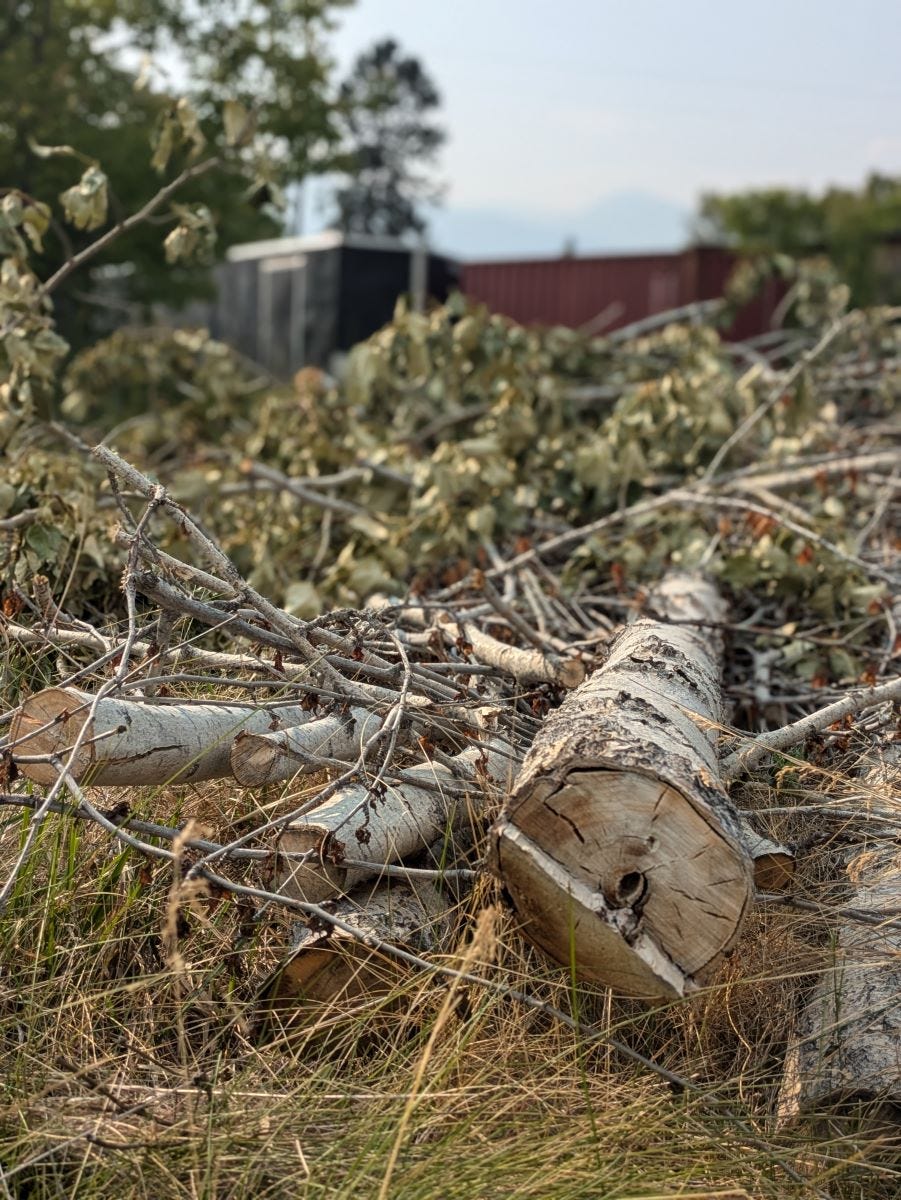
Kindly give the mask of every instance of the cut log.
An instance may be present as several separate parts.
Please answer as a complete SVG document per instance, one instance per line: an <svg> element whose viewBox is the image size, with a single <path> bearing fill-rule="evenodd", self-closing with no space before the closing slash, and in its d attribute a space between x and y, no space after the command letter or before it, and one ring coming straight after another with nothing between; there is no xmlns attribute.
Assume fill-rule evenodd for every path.
<svg viewBox="0 0 901 1200"><path fill-rule="evenodd" d="M363 996L382 996L395 987L404 970L402 962L379 949L387 943L418 955L445 949L454 926L450 902L441 896L431 882L401 882L394 880L368 885L332 905L334 915L358 931L358 938L344 930L317 924L298 923L294 926L292 954L262 987L261 999L267 1015L286 1025L314 1017L318 1008Z"/></svg>
<svg viewBox="0 0 901 1200"><path fill-rule="evenodd" d="M794 1125L805 1119L833 1134L853 1132L892 1143L894 1153L901 1151L901 921L897 915L901 905L901 852L897 844L898 800L901 793L901 744L893 743L878 752L881 762L862 771L862 778L871 797L867 814L875 834L870 844L855 854L846 867L854 891L846 906L873 916L874 924L848 920L839 926L832 958L799 1017L788 1053L777 1114L781 1125Z"/></svg>
<svg viewBox="0 0 901 1200"><path fill-rule="evenodd" d="M379 869L345 866L343 859L364 857L375 864L396 863L417 852L483 812L486 791L505 784L515 765L507 745L487 743L467 749L454 757L454 770L440 763L421 764L404 771L402 783L389 785L381 796L373 796L363 784L346 787L283 831L278 846L281 855L309 854L309 861L299 862L281 857L280 892L315 904L347 892Z"/></svg>
<svg viewBox="0 0 901 1200"><path fill-rule="evenodd" d="M585 666L581 659L563 657L534 648L524 649L501 642L483 631L472 621L458 623L443 615L439 619L438 627L447 641L468 646L477 661L492 666L524 683L545 682L569 689L577 687L585 678Z"/></svg>
<svg viewBox="0 0 901 1200"><path fill-rule="evenodd" d="M261 733L299 724L310 719L310 713L297 705L266 709L248 705L187 703L173 704L137 702L111 697L101 699L70 771L76 781L100 785L133 785L196 781L229 776L231 743L237 733L248 730ZM27 699L12 723L11 738L16 765L25 776L42 784L52 784L59 775L53 763L27 761L52 755L64 758L88 720L95 697L74 687L46 689Z"/></svg>
<svg viewBox="0 0 901 1200"><path fill-rule="evenodd" d="M705 982L735 940L753 897L752 858L743 840L745 832L718 776L716 740L723 714L719 677L724 606L713 585L699 576L669 575L649 600L656 617L642 617L626 628L614 643L607 662L547 719L525 760L510 801L492 835L493 863L531 940L560 963L573 966L578 977L605 983L618 992L650 999L683 996Z"/></svg>
<svg viewBox="0 0 901 1200"><path fill-rule="evenodd" d="M525 649L502 642L485 632L472 620L457 621L449 612L434 612L419 608L405 608L404 618L424 628L436 630L446 644L459 649L464 648L481 664L491 666L523 683L545 682L568 689L576 688L585 679L586 669L582 658L562 656L536 647ZM384 606L388 601L382 597L372 597L376 607Z"/></svg>
<svg viewBox="0 0 901 1200"><path fill-rule="evenodd" d="M231 750L231 770L237 781L246 786L267 784L321 769L323 757L352 763L359 755L363 744L382 724L383 718L365 709L355 708L344 714L333 715L272 733L241 732L235 737Z"/></svg>

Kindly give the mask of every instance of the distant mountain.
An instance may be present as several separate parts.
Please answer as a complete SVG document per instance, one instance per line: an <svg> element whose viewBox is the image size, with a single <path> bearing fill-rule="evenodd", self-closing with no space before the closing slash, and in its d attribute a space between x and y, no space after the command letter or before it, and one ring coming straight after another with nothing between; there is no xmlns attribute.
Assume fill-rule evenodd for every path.
<svg viewBox="0 0 901 1200"><path fill-rule="evenodd" d="M519 258L557 256L566 248L579 255L595 253L667 250L679 249L686 243L691 213L680 205L649 193L625 192L613 194L576 213L547 212L527 214L487 208L435 208L429 215L429 239L439 250L463 259Z"/></svg>

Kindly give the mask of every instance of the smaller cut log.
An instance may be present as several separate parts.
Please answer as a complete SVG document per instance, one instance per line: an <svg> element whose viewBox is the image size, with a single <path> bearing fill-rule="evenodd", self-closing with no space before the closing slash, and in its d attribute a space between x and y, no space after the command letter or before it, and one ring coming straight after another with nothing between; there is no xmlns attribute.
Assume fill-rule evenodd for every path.
<svg viewBox="0 0 901 1200"><path fill-rule="evenodd" d="M795 873L795 853L790 847L758 833L742 814L735 813L740 825L742 841L752 860L754 883L757 890L763 892L785 892L792 886Z"/></svg>
<svg viewBox="0 0 901 1200"><path fill-rule="evenodd" d="M51 762L29 762L29 758L56 756L64 759L87 723L85 737L70 771L75 781L101 785L137 785L170 782L191 782L230 776L231 741L240 731L271 732L287 726L296 726L311 718L309 712L297 705L265 709L247 705L188 703L177 704L141 703L110 696L99 700L92 721L88 721L95 697L75 687L45 689L26 700L12 723L11 738L14 760L22 774L41 784L53 784L59 774Z"/></svg>
<svg viewBox="0 0 901 1200"><path fill-rule="evenodd" d="M486 792L497 792L515 768L508 746L498 743L487 743L469 748L454 757L454 770L440 763L426 763L404 770L403 782L390 784L380 795L372 795L363 784L346 787L300 819L285 828L279 840L280 892L314 904L345 893L377 872L378 868L344 866L344 858L362 859L375 864L397 863L420 851L483 812ZM301 863L284 857L288 855L308 854L309 858Z"/></svg>
<svg viewBox="0 0 901 1200"><path fill-rule="evenodd" d="M492 841L493 863L531 940L560 963L573 967L577 976L607 984L619 992L651 999L686 995L708 979L736 938L753 898L752 858L744 842L746 831L730 803L718 773L716 742L724 718L720 682L724 605L712 583L698 575L669 575L648 600L654 617L641 617L619 635L605 664L546 720L526 758Z"/></svg>
<svg viewBox="0 0 901 1200"><path fill-rule="evenodd" d="M441 896L432 883L392 881L366 885L332 905L333 915L357 931L357 937L345 930L319 923L298 923L293 927L292 952L263 987L261 997L265 1011L284 1026L315 1017L317 1009L364 996L381 996L391 991L403 976L404 965L384 950L385 945L401 948L420 956L446 949L455 924L451 912L453 902Z"/></svg>
<svg viewBox="0 0 901 1200"><path fill-rule="evenodd" d="M323 757L351 763L360 755L363 744L381 727L384 718L365 709L355 708L344 714L336 714L271 733L239 732L233 741L231 751L231 769L236 780L246 786L267 784L321 769Z"/></svg>
<svg viewBox="0 0 901 1200"><path fill-rule="evenodd" d="M779 1124L791 1126L805 1120L833 1135L853 1133L882 1141L882 1148L901 1154L901 917L901 852L895 839L901 795L901 744L894 743L880 750L881 762L861 773L870 798L866 813L877 833L869 844L852 857L846 868L853 890L846 907L872 916L873 923L848 920L838 926L835 951L798 1018L787 1056L778 1109Z"/></svg>
<svg viewBox="0 0 901 1200"><path fill-rule="evenodd" d="M458 621L448 612L433 613L425 609L409 608L404 611L405 618L427 629L435 629L448 646L466 650L479 663L493 667L523 683L545 682L568 689L576 688L585 678L586 668L581 658L563 656L534 647L525 649L500 641L484 631L473 621ZM377 607L388 602L379 596L376 600ZM465 664L461 664L461 670L465 670Z"/></svg>
<svg viewBox="0 0 901 1200"><path fill-rule="evenodd" d="M564 657L534 648L524 649L504 643L484 632L473 621L458 623L441 617L438 625L448 642L470 646L475 660L494 667L522 683L545 682L569 689L577 687L585 679L586 669L581 659Z"/></svg>

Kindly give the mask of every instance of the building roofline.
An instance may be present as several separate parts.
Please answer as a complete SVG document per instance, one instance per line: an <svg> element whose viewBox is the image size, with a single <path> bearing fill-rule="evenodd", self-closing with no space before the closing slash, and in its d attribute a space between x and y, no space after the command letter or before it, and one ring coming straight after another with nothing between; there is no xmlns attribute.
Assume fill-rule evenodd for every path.
<svg viewBox="0 0 901 1200"><path fill-rule="evenodd" d="M326 230L316 234L268 239L233 245L226 252L226 260L233 262L294 254L300 254L343 247L354 249L382 251L400 251L409 253L417 249L416 243L408 238L363 234L345 234L336 230Z"/></svg>

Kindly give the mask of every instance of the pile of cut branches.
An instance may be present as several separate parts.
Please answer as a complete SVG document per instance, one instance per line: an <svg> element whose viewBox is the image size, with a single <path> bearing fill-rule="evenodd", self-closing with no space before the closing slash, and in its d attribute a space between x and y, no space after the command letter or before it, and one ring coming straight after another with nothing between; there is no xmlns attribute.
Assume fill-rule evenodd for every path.
<svg viewBox="0 0 901 1200"><path fill-rule="evenodd" d="M443 957L459 938L459 900L490 874L500 879L525 937L574 976L650 1002L686 998L717 985L759 905L794 907L834 930L837 950L800 1015L779 1105L782 1121L865 1103L887 1142L901 1097L897 957L901 880L896 847L899 566L897 398L899 313L832 314L823 326L726 347L708 326L673 326L583 346L561 333L541 337L453 307L427 317L405 314L355 354L343 389L311 376L208 447L188 448L205 473L199 515L177 498L187 459L178 452L172 491L101 442L92 449L58 425L72 473L105 480L101 495L119 514L122 610L93 619L41 572L23 573L22 540L5 588L2 633L8 645L2 806L32 813L3 836L19 838L0 897L9 906L49 819L89 822L135 854L170 864L167 961L177 962L180 911L200 912L231 894L282 929L283 962L259 989L260 1021L295 1023L313 1006L391 986L392 970L461 973ZM257 816L234 830L132 811L132 790L151 785L165 798L215 778L251 797ZM350 583L321 588L355 603L318 613L322 574L342 561L366 564ZM810 782L840 770L856 781L854 795L813 793ZM570 353L593 374L581 392L552 365ZM261 561L279 573L297 572L276 603L260 584ZM44 526L21 509L4 520L9 540ZM547 1005L475 974L518 1004ZM233 553L239 526L252 558ZM290 603L291 587L308 589L304 605Z"/></svg>

